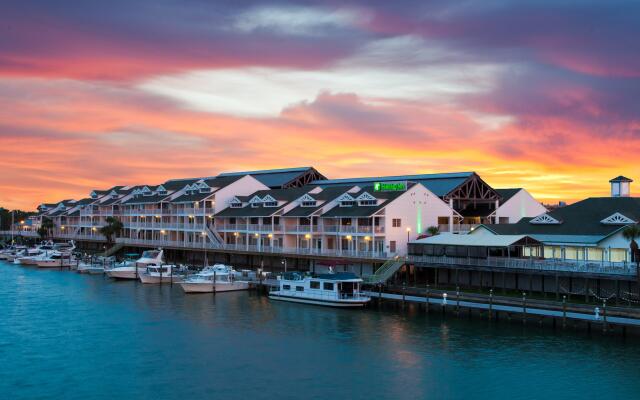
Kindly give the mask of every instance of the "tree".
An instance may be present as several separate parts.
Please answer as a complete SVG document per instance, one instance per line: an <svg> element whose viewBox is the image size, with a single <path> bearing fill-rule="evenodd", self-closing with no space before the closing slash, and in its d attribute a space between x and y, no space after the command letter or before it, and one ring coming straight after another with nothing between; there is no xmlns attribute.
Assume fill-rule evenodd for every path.
<svg viewBox="0 0 640 400"><path fill-rule="evenodd" d="M427 228L427 232L430 236L434 236L439 234L439 228L436 226L431 226Z"/></svg>
<svg viewBox="0 0 640 400"><path fill-rule="evenodd" d="M42 218L41 225L38 229L37 232L41 239L45 240L51 236L52 231L55 227L55 224L51 219L47 218Z"/></svg>
<svg viewBox="0 0 640 400"><path fill-rule="evenodd" d="M630 241L630 248L632 257L632 261L636 261L637 271L637 279L640 293L640 252L638 243L634 240L640 238L640 225L636 224L628 226L623 230L622 234L625 239Z"/></svg>
<svg viewBox="0 0 640 400"><path fill-rule="evenodd" d="M106 238L108 246L109 245L113 244L114 240L114 236L117 237L123 229L123 225L121 221L114 217L107 217L105 221L108 224L100 228L100 233Z"/></svg>

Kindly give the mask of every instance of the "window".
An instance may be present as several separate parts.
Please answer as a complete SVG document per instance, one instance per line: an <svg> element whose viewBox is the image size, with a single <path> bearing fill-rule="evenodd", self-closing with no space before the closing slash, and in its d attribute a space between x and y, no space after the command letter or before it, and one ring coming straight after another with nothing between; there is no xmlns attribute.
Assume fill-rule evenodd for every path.
<svg viewBox="0 0 640 400"><path fill-rule="evenodd" d="M269 202L264 202L264 207L277 207L277 201L267 201Z"/></svg>
<svg viewBox="0 0 640 400"><path fill-rule="evenodd" d="M334 291L334 283L329 282L325 282L323 285L324 290Z"/></svg>
<svg viewBox="0 0 640 400"><path fill-rule="evenodd" d="M355 205L356 203L355 201L351 200L345 200L340 202L340 207L350 207Z"/></svg>
<svg viewBox="0 0 640 400"><path fill-rule="evenodd" d="M310 289L320 289L320 282L318 281L311 281L310 284Z"/></svg>
<svg viewBox="0 0 640 400"><path fill-rule="evenodd" d="M361 200L359 203L360 206L375 206L377 203L377 201L375 200Z"/></svg>
<svg viewBox="0 0 640 400"><path fill-rule="evenodd" d="M302 286L296 286L296 291L298 292L302 292L304 291L304 287Z"/></svg>
<svg viewBox="0 0 640 400"><path fill-rule="evenodd" d="M283 285L283 290L289 290L291 289L290 285Z"/></svg>
<svg viewBox="0 0 640 400"><path fill-rule="evenodd" d="M395 253L396 251L396 241L390 241L390 243L389 248L390 246L390 251L391 253Z"/></svg>
<svg viewBox="0 0 640 400"><path fill-rule="evenodd" d="M509 222L509 217L499 217L499 224L508 224Z"/></svg>
<svg viewBox="0 0 640 400"><path fill-rule="evenodd" d="M396 219L392 219L392 227L401 227L401 219L397 218Z"/></svg>
<svg viewBox="0 0 640 400"><path fill-rule="evenodd" d="M302 207L315 207L316 205L316 201L303 201L301 204Z"/></svg>
<svg viewBox="0 0 640 400"><path fill-rule="evenodd" d="M257 208L259 207L259 203L255 202L253 203L251 203L251 207L253 208Z"/></svg>
<svg viewBox="0 0 640 400"><path fill-rule="evenodd" d="M238 202L232 202L231 204L230 202L230 207L233 208L240 208L242 207L242 203Z"/></svg>

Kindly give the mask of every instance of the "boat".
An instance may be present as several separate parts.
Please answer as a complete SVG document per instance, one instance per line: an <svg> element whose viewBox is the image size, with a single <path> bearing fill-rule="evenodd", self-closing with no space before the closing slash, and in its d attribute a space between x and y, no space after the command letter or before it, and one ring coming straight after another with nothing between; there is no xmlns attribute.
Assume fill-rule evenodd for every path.
<svg viewBox="0 0 640 400"><path fill-rule="evenodd" d="M53 251L45 258L36 260L36 265L40 268L69 268L73 265L77 264L78 260L71 254L57 251Z"/></svg>
<svg viewBox="0 0 640 400"><path fill-rule="evenodd" d="M206 267L201 271L194 275L185 279L180 285L185 293L207 293L233 291L249 290L249 282L246 280L241 280L243 274L236 271L230 266L222 264L214 264L216 265Z"/></svg>
<svg viewBox="0 0 640 400"><path fill-rule="evenodd" d="M150 250L144 251L140 258L135 261L126 260L119 264L117 264L112 268L105 271L108 276L115 279L138 279L139 274L143 272L146 267L154 265L158 266L164 264L163 257L163 249L158 249L156 250Z"/></svg>
<svg viewBox="0 0 640 400"><path fill-rule="evenodd" d="M9 249L5 252L2 255L2 259L3 259L9 262L13 262L17 259L25 255L28 247L20 245L16 245Z"/></svg>
<svg viewBox="0 0 640 400"><path fill-rule="evenodd" d="M48 253L56 249L53 244L54 243L49 242L32 248L27 249L25 254L15 260L22 265L37 265L37 261L44 259L48 256Z"/></svg>
<svg viewBox="0 0 640 400"><path fill-rule="evenodd" d="M356 275L349 272L318 274L302 274L298 272L290 272L278 277L278 286L269 293L269 299L276 300L335 307L362 307L372 299L360 293L360 288L363 281Z"/></svg>
<svg viewBox="0 0 640 400"><path fill-rule="evenodd" d="M175 283L182 281L186 268L182 266L170 265L148 265L143 272L139 273L139 279L144 284Z"/></svg>
<svg viewBox="0 0 640 400"><path fill-rule="evenodd" d="M83 274L101 274L105 273L105 268L103 264L90 263L80 262L77 268L77 272Z"/></svg>

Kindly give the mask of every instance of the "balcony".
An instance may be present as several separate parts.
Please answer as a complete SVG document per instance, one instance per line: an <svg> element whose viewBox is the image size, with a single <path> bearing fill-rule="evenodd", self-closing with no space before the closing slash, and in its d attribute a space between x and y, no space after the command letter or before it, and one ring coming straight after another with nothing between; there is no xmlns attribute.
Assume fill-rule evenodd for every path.
<svg viewBox="0 0 640 400"><path fill-rule="evenodd" d="M440 232L463 233L467 233L471 231L480 225L481 224L455 224L451 227L454 229L450 230L449 224L442 224L438 226L439 233Z"/></svg>

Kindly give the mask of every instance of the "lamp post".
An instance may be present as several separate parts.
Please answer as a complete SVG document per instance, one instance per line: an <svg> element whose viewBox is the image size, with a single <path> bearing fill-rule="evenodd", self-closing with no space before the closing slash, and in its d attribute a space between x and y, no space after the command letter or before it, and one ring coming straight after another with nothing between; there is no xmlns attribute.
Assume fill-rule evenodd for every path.
<svg viewBox="0 0 640 400"><path fill-rule="evenodd" d="M285 257L281 262L282 265L284 265L284 271L286 274L287 270L287 260Z"/></svg>
<svg viewBox="0 0 640 400"><path fill-rule="evenodd" d="M409 227L406 228L407 236L407 242L408 244L410 240L410 236L411 228Z"/></svg>

